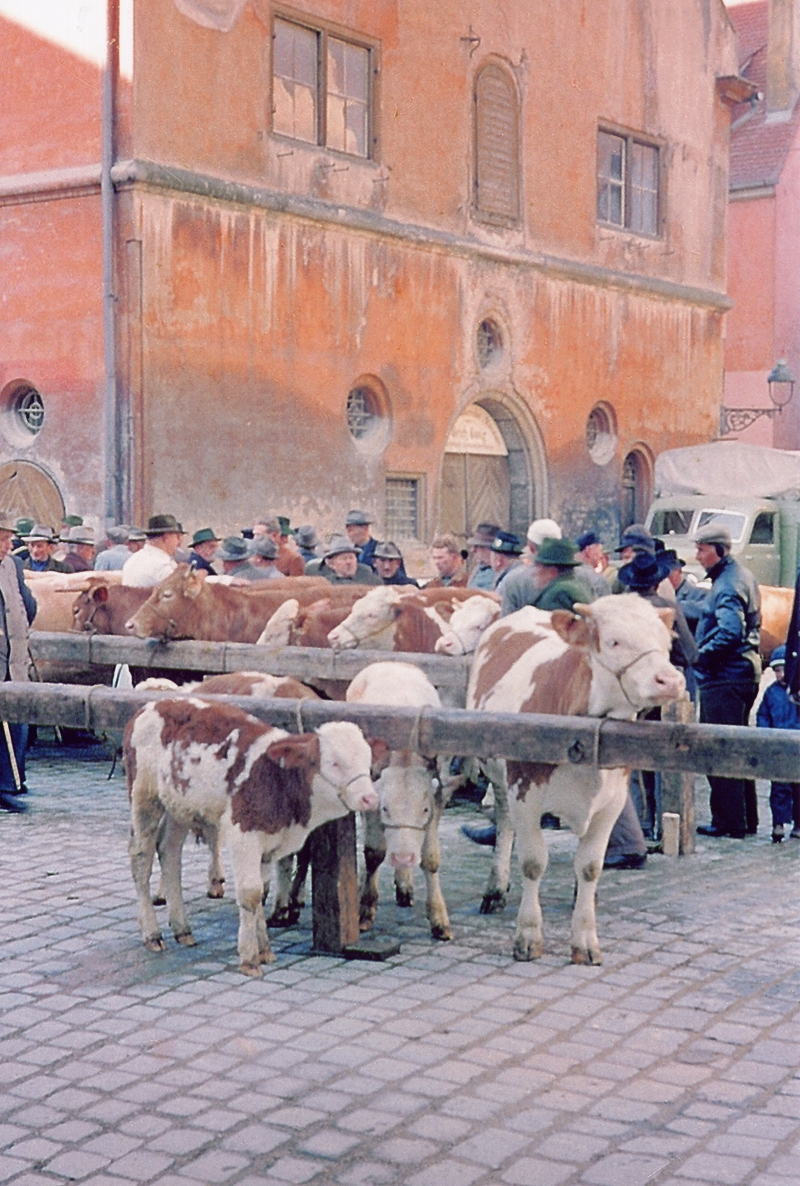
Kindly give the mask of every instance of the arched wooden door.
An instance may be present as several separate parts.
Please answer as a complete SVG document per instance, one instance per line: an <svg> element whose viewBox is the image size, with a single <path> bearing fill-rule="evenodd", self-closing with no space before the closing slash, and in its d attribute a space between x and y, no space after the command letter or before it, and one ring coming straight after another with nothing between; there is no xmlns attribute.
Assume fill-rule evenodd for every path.
<svg viewBox="0 0 800 1186"><path fill-rule="evenodd" d="M447 442L443 461L439 519L440 530L451 532L462 545L480 522L494 522L506 530L511 520L511 479L508 447L499 426L487 410L474 403L461 414L454 425Z"/></svg>
<svg viewBox="0 0 800 1186"><path fill-rule="evenodd" d="M65 512L65 505L59 489L54 480L40 467L32 463L20 460L13 460L0 465L0 509L11 518L30 517L38 523L59 531Z"/></svg>

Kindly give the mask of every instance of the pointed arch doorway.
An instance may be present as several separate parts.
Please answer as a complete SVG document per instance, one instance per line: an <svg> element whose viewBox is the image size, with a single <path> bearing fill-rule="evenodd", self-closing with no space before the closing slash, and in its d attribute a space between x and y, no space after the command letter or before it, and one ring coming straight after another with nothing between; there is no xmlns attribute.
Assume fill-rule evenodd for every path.
<svg viewBox="0 0 800 1186"><path fill-rule="evenodd" d="M524 538L529 523L546 503L544 455L538 436L533 430L525 435L517 418L505 402L493 397L484 397L467 407L456 420L447 439L443 458L439 510L439 530L452 533L461 545L465 543L480 522L494 522Z"/></svg>

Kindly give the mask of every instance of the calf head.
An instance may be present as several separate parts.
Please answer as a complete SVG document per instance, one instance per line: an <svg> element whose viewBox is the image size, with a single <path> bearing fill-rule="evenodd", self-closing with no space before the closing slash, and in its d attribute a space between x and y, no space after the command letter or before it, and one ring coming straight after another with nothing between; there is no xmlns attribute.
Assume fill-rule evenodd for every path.
<svg viewBox="0 0 800 1186"><path fill-rule="evenodd" d="M412 868L420 864L425 831L433 816L434 808L434 790L431 775L425 763L400 765L391 764L383 770L377 784L380 821L386 832L387 859L394 868Z"/></svg>
<svg viewBox="0 0 800 1186"><path fill-rule="evenodd" d="M257 645L262 645L275 649L291 645L293 632L300 612L300 604L296 598L290 598L277 608L268 621L257 641Z"/></svg>
<svg viewBox="0 0 800 1186"><path fill-rule="evenodd" d="M108 586L104 583L98 583L81 592L74 602L72 609L73 620L71 630L89 633L105 633L108 629L108 615L104 608L107 604L109 597Z"/></svg>
<svg viewBox="0 0 800 1186"><path fill-rule="evenodd" d="M500 615L500 605L488 597L475 596L456 606L451 614L448 627L436 642L434 650L438 653L459 656L473 653L483 632Z"/></svg>
<svg viewBox="0 0 800 1186"><path fill-rule="evenodd" d="M357 601L347 618L327 635L332 650L351 649L366 645L376 649L391 647L391 639L384 636L390 635L396 619L399 614L404 597L400 589L389 586L374 589Z"/></svg>
<svg viewBox="0 0 800 1186"><path fill-rule="evenodd" d="M359 727L349 722L327 722L316 730L320 748L319 767L315 784L318 777L334 789L350 811L371 811L378 807L378 796L373 787L371 779L372 751Z"/></svg>
<svg viewBox="0 0 800 1186"><path fill-rule="evenodd" d="M575 604L575 614L560 610L553 611L552 627L566 643L588 651L592 672L589 715L629 718L644 709L660 706L680 697L685 689L685 678L669 661L673 615L672 609L655 607L635 593L601 598L590 605Z"/></svg>
<svg viewBox="0 0 800 1186"><path fill-rule="evenodd" d="M125 624L126 631L138 637L150 637L165 640L191 636L188 623L196 602L204 588L206 573L201 570L193 570L189 565L180 565L173 573L154 589L149 598Z"/></svg>

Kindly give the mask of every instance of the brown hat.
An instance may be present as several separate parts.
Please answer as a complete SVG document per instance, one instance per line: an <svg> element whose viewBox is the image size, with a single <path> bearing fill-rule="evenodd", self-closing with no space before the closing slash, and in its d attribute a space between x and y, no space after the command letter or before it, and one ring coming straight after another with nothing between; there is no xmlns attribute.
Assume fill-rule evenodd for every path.
<svg viewBox="0 0 800 1186"><path fill-rule="evenodd" d="M165 514L167 515L156 515L152 516L148 519L148 523L145 533L148 537L161 535L169 533L175 533L184 534L182 526L173 515Z"/></svg>
<svg viewBox="0 0 800 1186"><path fill-rule="evenodd" d="M501 529L499 525L486 522L481 522L476 527L473 536L467 540L467 546L472 547L484 547L491 548L498 533Z"/></svg>

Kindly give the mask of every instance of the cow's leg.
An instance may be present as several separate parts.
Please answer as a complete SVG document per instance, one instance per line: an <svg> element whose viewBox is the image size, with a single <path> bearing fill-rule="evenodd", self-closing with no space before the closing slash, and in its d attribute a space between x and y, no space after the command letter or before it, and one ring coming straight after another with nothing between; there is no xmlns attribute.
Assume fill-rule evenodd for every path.
<svg viewBox="0 0 800 1186"><path fill-rule="evenodd" d="M514 841L514 828L509 814L506 763L501 759L488 759L480 762L494 789L496 838L494 856L487 885L479 912L486 914L500 912L505 908L510 882L511 855Z"/></svg>
<svg viewBox="0 0 800 1186"><path fill-rule="evenodd" d="M543 938L542 931L542 915L539 897L539 884L548 864L548 850L540 824L540 798L534 787L528 787L526 800L517 799L518 787L511 792L511 810L516 831L518 859L523 877L522 897L518 914L513 953L515 960L526 961L539 958L542 953Z"/></svg>
<svg viewBox="0 0 800 1186"><path fill-rule="evenodd" d="M160 802L151 800L141 803L137 802L135 785L132 791L132 824L129 842L129 852L132 875L137 892L138 906L137 917L146 948L151 951L165 951L166 947L154 909L150 891L150 881L163 810Z"/></svg>
<svg viewBox="0 0 800 1186"><path fill-rule="evenodd" d="M256 832L241 833L235 826L229 834L228 848L231 853L239 914L238 949L240 968L243 973L255 977L261 976L261 964L275 959L269 943L263 905L262 840Z"/></svg>
<svg viewBox="0 0 800 1186"><path fill-rule="evenodd" d="M311 845L309 837L296 855L296 861L295 872L291 887L289 902L289 915L290 925L296 925L306 901L306 886L308 874L311 863Z"/></svg>
<svg viewBox="0 0 800 1186"><path fill-rule="evenodd" d="M394 875L395 885L395 894L396 904L401 907L408 908L413 906L414 898L413 869L403 868L397 868Z"/></svg>
<svg viewBox="0 0 800 1186"><path fill-rule="evenodd" d="M421 858L421 866L426 877L427 889L426 913L431 925L432 938L439 940L449 940L453 937L445 900L441 888L439 876L440 855L439 836L438 830L442 812L441 794L435 797L434 808L424 834Z"/></svg>
<svg viewBox="0 0 800 1186"><path fill-rule="evenodd" d="M380 822L378 810L363 813L365 827L364 834L364 848L365 872L360 894L359 919L359 928L362 932L371 929L375 919L379 897L378 875L380 867L386 856L386 841L384 832Z"/></svg>
<svg viewBox="0 0 800 1186"><path fill-rule="evenodd" d="M602 956L596 930L596 891L610 834L625 803L628 773L615 771L601 771L602 780L606 783L604 801L591 816L586 831L579 841L574 861L577 886L577 893L572 919L571 959L573 963L584 965L598 965L602 963ZM618 786L612 781L616 774Z"/></svg>
<svg viewBox="0 0 800 1186"><path fill-rule="evenodd" d="M167 815L158 837L158 853L161 870L161 879L168 909L168 922L176 940L180 945L193 946L196 942L185 914L182 892L182 852L189 829L175 821L171 816Z"/></svg>
<svg viewBox="0 0 800 1186"><path fill-rule="evenodd" d="M207 897L211 899L223 899L225 890L225 872L221 854L221 842L218 828L210 825L206 830L205 838L210 850Z"/></svg>
<svg viewBox="0 0 800 1186"><path fill-rule="evenodd" d="M267 923L271 927L282 928L291 925L289 921L289 906L295 857L293 853L273 863L269 871L269 878L272 883L273 892L272 911ZM269 886L269 882L265 877L263 898L265 903Z"/></svg>
<svg viewBox="0 0 800 1186"><path fill-rule="evenodd" d="M267 923L268 927L283 928L294 926L298 922L305 903L305 888L311 860L311 848L308 838L298 853L276 862L277 876L272 912Z"/></svg>
<svg viewBox="0 0 800 1186"><path fill-rule="evenodd" d="M159 881L158 886L152 897L153 905L158 906L166 904L166 897L163 880L163 874L159 863ZM164 814L159 825L156 846L157 850L161 847L161 840L163 832L166 827L168 816Z"/></svg>

